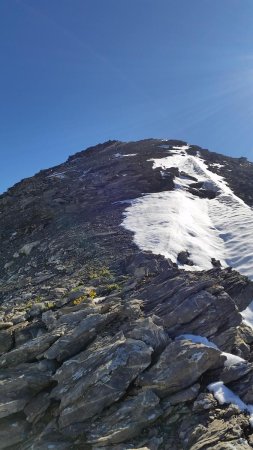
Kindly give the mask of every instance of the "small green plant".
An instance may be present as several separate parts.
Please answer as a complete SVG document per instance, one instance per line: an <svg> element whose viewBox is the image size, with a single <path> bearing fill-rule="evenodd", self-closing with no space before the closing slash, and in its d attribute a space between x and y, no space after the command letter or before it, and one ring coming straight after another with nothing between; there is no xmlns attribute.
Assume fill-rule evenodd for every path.
<svg viewBox="0 0 253 450"><path fill-rule="evenodd" d="M104 267L100 270L100 272L101 276L106 277L111 277L111 273L109 269L110 268Z"/></svg>
<svg viewBox="0 0 253 450"><path fill-rule="evenodd" d="M70 293L71 291L71 293L76 292L80 290L81 285L77 286L75 288L71 289Z"/></svg>
<svg viewBox="0 0 253 450"><path fill-rule="evenodd" d="M87 295L83 295L79 297L74 300L73 300L72 304L76 306L77 305L79 305L83 302L87 300Z"/></svg>
<svg viewBox="0 0 253 450"><path fill-rule="evenodd" d="M24 304L25 309L29 309L30 308L35 304L41 303L42 302L42 298L39 296L38 296L33 299L28 300L25 305Z"/></svg>
<svg viewBox="0 0 253 450"><path fill-rule="evenodd" d="M28 310L32 307L34 303L30 300L24 304L24 310Z"/></svg>
<svg viewBox="0 0 253 450"><path fill-rule="evenodd" d="M51 309L55 307L55 303L51 301L48 301L45 303L49 310L50 309Z"/></svg>
<svg viewBox="0 0 253 450"><path fill-rule="evenodd" d="M91 289L89 292L89 294L88 294L91 299L93 300L96 296L97 294L96 295L96 290L95 289Z"/></svg>
<svg viewBox="0 0 253 450"><path fill-rule="evenodd" d="M106 285L106 289L107 293L111 293L111 292L116 290L120 290L122 288L118 285L120 284L114 283Z"/></svg>
<svg viewBox="0 0 253 450"><path fill-rule="evenodd" d="M98 279L102 277L109 278L113 277L112 276L111 272L110 272L109 268L105 267L95 269L91 269L88 273L88 276L90 280L94 279Z"/></svg>

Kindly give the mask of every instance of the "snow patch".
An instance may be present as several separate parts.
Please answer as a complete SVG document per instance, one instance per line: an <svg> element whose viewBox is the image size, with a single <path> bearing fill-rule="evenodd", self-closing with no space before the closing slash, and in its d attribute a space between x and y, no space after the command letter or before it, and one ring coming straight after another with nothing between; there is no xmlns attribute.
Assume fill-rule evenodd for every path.
<svg viewBox="0 0 253 450"><path fill-rule="evenodd" d="M56 172L47 176L47 178L54 178L63 179L67 177L65 175L66 171L62 172L58 172L58 173Z"/></svg>
<svg viewBox="0 0 253 450"><path fill-rule="evenodd" d="M188 155L186 151L189 146L173 146L174 153L159 159L152 159L154 169L159 168L165 170L174 167L204 183L205 187L218 193L214 199L200 198L187 191L192 181L181 176L175 178L175 190L165 192L148 194L134 200L131 206L126 209L122 225L134 233L134 241L141 249L162 255L176 263L179 252L187 250L190 254L190 258L193 262L193 266L178 265L186 270L207 270L212 268L211 258L218 259L225 268L228 264L253 280L253 236L252 232L253 226L253 211L238 197L232 191L221 176L210 171L201 157Z"/></svg>
<svg viewBox="0 0 253 450"><path fill-rule="evenodd" d="M210 163L209 166L219 168L225 167L225 165L224 164L216 163Z"/></svg>
<svg viewBox="0 0 253 450"><path fill-rule="evenodd" d="M191 147L188 145L184 145L180 146L173 146L173 149L178 150L180 150L184 152L185 151L189 149Z"/></svg>
<svg viewBox="0 0 253 450"><path fill-rule="evenodd" d="M125 228L134 232L134 242L143 250L151 251L155 254L160 254L170 259L176 264L178 252L188 250L190 254L190 259L194 262L194 266L179 266L188 270L202 270L211 268L211 257L221 260L222 264L225 265L223 243L208 214L208 204L202 199L180 189L176 189L175 191L158 193L145 195L141 198L133 200L131 207L126 209L123 224Z"/></svg>
<svg viewBox="0 0 253 450"><path fill-rule="evenodd" d="M180 340L184 339L192 341L192 342L202 344L208 347L220 350L216 344L210 341L205 337L198 335L188 334L184 334L177 337L176 336L176 340ZM226 357L226 360L224 364L225 367L230 367L234 365L247 363L246 362L243 358L242 358L236 355L229 353L225 352L221 352L222 355Z"/></svg>
<svg viewBox="0 0 253 450"><path fill-rule="evenodd" d="M246 363L246 360L236 355L230 353L224 352L222 352L222 356L223 355L227 358L224 364L225 367L230 367L238 364L242 364Z"/></svg>
<svg viewBox="0 0 253 450"><path fill-rule="evenodd" d="M115 159L116 158L131 157L138 155L136 153L130 154L125 154L118 153L114 154Z"/></svg>
<svg viewBox="0 0 253 450"><path fill-rule="evenodd" d="M243 321L245 324L253 329L253 301L252 301L245 310L241 312L241 316L243 317Z"/></svg>
<svg viewBox="0 0 253 450"><path fill-rule="evenodd" d="M113 204L133 204L131 203L135 200L131 199L124 199L126 200L122 200L111 203Z"/></svg>
<svg viewBox="0 0 253 450"><path fill-rule="evenodd" d="M248 412L250 414L250 418L249 421L251 426L253 427L253 405L247 404L246 404L231 390L225 386L223 382L219 381L218 382L212 383L207 386L208 390L213 393L213 394L215 398L221 405L226 404L232 404L238 407L240 411L244 412Z"/></svg>
<svg viewBox="0 0 253 450"><path fill-rule="evenodd" d="M210 341L205 337L199 335L187 334L182 334L184 335L177 336L175 340L183 340L183 339L192 341L193 343L197 343L205 345L205 346L213 348L218 350L218 348L215 344Z"/></svg>
<svg viewBox="0 0 253 450"><path fill-rule="evenodd" d="M217 381L219 382L212 383L208 385L208 390L213 393L213 394L215 398L221 405L226 404L231 404L229 403L236 405L242 411L248 410L247 409L247 407L245 403L235 394L230 389L226 387L222 381Z"/></svg>

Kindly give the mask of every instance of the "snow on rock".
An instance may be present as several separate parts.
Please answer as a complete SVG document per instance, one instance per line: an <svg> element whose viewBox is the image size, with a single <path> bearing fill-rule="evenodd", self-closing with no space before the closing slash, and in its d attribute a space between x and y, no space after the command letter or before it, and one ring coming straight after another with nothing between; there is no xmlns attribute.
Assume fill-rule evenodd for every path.
<svg viewBox="0 0 253 450"><path fill-rule="evenodd" d="M161 168L163 171L172 167L177 167L180 172L186 173L204 184L205 189L210 189L217 193L216 197L212 199L206 198L199 198L188 191L189 185L193 182L184 175L175 178L175 189L171 191L148 194L134 200L126 210L122 225L134 233L134 241L141 249L162 255L176 263L179 251L188 251L193 265L178 265L186 270L207 270L212 268L211 258L219 259L223 267L232 266L240 272L253 280L253 210L237 197L232 191L221 176L210 171L201 157L188 155L186 151L189 147L185 146L178 147L174 146L171 155L158 159L153 159L153 168Z"/></svg>
<svg viewBox="0 0 253 450"><path fill-rule="evenodd" d="M219 348L215 344L210 341L205 337L198 335L188 334L184 334L179 336L178 337L177 335L176 340L182 340L184 339L189 340L195 343L199 343L212 348L218 349Z"/></svg>
<svg viewBox="0 0 253 450"><path fill-rule="evenodd" d="M122 200L111 203L114 204L126 204L124 203L128 204L132 204L133 200L131 199L124 199L126 200Z"/></svg>
<svg viewBox="0 0 253 450"><path fill-rule="evenodd" d="M248 412L250 415L250 419L249 421L251 426L253 426L253 405L245 404L240 398L240 397L233 393L230 389L225 386L223 382L219 381L218 382L212 383L208 385L208 390L213 393L213 394L215 398L221 405L226 404L232 404L236 406L242 411Z"/></svg>
<svg viewBox="0 0 253 450"><path fill-rule="evenodd" d="M136 153L130 154L125 154L117 153L113 155L115 156L113 157L118 158L129 157L136 156Z"/></svg>
<svg viewBox="0 0 253 450"><path fill-rule="evenodd" d="M215 382L208 385L208 390L213 393L214 396L217 401L222 405L231 403L237 406L238 406L239 409L243 411L247 410L247 407L245 403L235 394L228 388L226 387L222 381L217 381L219 382Z"/></svg>
<svg viewBox="0 0 253 450"><path fill-rule="evenodd" d="M176 340L180 340L184 339L189 340L195 343L199 343L204 345L208 347L214 348L218 350L220 350L219 349L216 344L210 341L205 337L197 335L189 334L184 334L177 337ZM230 367L237 364L242 364L246 362L244 359L236 355L230 353L224 352L222 352L222 355L226 357L226 360L224 364L225 367Z"/></svg>
<svg viewBox="0 0 253 450"><path fill-rule="evenodd" d="M63 172L56 172L47 176L47 178L55 178L62 179L66 178L65 173L67 172L65 171Z"/></svg>
<svg viewBox="0 0 253 450"><path fill-rule="evenodd" d="M177 255L182 251L188 250L190 254L190 258L194 262L194 266L182 266L186 269L191 270L211 269L211 257L221 260L225 264L223 257L223 246L208 214L207 203L191 194L179 189L174 191L151 194L145 196L132 202L132 206L126 210L126 215L122 225L135 233L134 241L142 250L146 250L170 258L173 262L177 262Z"/></svg>
<svg viewBox="0 0 253 450"><path fill-rule="evenodd" d="M214 163L213 163L208 164L212 167L221 168L226 166L224 164Z"/></svg>
<svg viewBox="0 0 253 450"><path fill-rule="evenodd" d="M241 314L243 318L243 322L248 326L252 328L253 328L253 300L245 310L241 312Z"/></svg>
<svg viewBox="0 0 253 450"><path fill-rule="evenodd" d="M237 364L241 364L246 363L246 360L236 355L230 353L224 352L222 352L222 356L223 355L227 358L224 364L225 367L230 367Z"/></svg>

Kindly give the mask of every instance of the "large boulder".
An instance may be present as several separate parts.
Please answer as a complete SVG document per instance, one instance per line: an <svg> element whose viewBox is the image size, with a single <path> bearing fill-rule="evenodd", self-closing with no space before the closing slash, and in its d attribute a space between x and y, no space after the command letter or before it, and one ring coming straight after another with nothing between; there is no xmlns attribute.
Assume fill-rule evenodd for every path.
<svg viewBox="0 0 253 450"><path fill-rule="evenodd" d="M0 367L13 367L26 362L33 361L38 357L40 357L59 337L61 333L59 330L59 332L55 331L55 332L43 335L31 340L30 340L17 348L10 351L10 352L3 354L0 358Z"/></svg>
<svg viewBox="0 0 253 450"><path fill-rule="evenodd" d="M93 444L106 445L123 442L134 437L140 433L143 428L147 427L160 417L162 414L162 410L159 405L159 398L151 391L147 390L134 397L121 402L116 410L109 411L91 425L87 431L88 442Z"/></svg>
<svg viewBox="0 0 253 450"><path fill-rule="evenodd" d="M111 339L106 343L103 339L99 339L85 352L81 353L72 360L70 358L56 373L54 378L58 383L57 387L52 392L51 396L61 401L60 406L60 415L59 424L62 429L72 424L84 421L102 412L102 410L118 400L124 395L127 389L134 379L145 369L150 365L153 349L142 341L124 337L122 334L118 339Z"/></svg>
<svg viewBox="0 0 253 450"><path fill-rule="evenodd" d="M1 400L0 407L0 419L23 410L25 406L36 394L52 385L52 371L48 370L41 370L41 367L39 363L34 363L32 364L25 364L15 368L2 370L0 372L0 396Z"/></svg>
<svg viewBox="0 0 253 450"><path fill-rule="evenodd" d="M137 380L138 385L146 389L151 389L157 394L162 397L172 393L180 391L196 382L200 376L208 370L221 366L225 360L220 351L213 348L207 347L201 344L197 344L186 340L176 341L168 345L154 365L139 376Z"/></svg>
<svg viewBox="0 0 253 450"><path fill-rule="evenodd" d="M169 340L168 334L164 331L163 327L155 323L156 317L150 317L146 318L142 318L138 320L134 324L134 328L130 330L126 335L134 339L141 340L151 347L156 351L160 351L168 344Z"/></svg>
<svg viewBox="0 0 253 450"><path fill-rule="evenodd" d="M15 445L21 444L26 438L29 432L30 427L27 421L23 418L13 418L11 421L7 419L2 419L0 423L0 450L14 448L22 448Z"/></svg>
<svg viewBox="0 0 253 450"><path fill-rule="evenodd" d="M104 315L98 314L92 314L81 320L75 328L75 325L61 337L45 352L44 356L48 359L55 359L60 362L67 359L83 350L96 336L98 332L99 332L117 317L117 312L112 312Z"/></svg>

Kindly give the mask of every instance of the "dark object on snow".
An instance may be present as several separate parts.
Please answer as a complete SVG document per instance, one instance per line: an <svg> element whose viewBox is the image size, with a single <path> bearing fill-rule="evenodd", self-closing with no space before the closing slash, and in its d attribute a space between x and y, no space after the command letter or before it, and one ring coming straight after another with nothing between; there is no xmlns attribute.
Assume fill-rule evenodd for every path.
<svg viewBox="0 0 253 450"><path fill-rule="evenodd" d="M189 259L190 253L187 251L182 251L178 253L177 260L179 264L188 265L192 266L195 263Z"/></svg>
<svg viewBox="0 0 253 450"><path fill-rule="evenodd" d="M211 258L211 262L213 266L217 268L221 268L221 262L220 261L215 259L216 258Z"/></svg>

